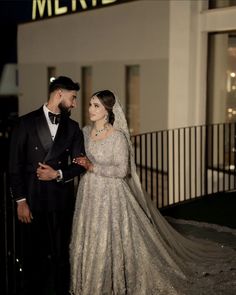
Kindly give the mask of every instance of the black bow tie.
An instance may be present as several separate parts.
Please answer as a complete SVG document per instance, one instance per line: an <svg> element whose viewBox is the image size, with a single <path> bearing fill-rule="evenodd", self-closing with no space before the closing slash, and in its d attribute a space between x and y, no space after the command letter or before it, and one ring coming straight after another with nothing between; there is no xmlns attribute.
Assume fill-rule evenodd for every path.
<svg viewBox="0 0 236 295"><path fill-rule="evenodd" d="M61 114L54 114L50 112L48 114L51 122L53 123L51 124L58 124L60 122Z"/></svg>

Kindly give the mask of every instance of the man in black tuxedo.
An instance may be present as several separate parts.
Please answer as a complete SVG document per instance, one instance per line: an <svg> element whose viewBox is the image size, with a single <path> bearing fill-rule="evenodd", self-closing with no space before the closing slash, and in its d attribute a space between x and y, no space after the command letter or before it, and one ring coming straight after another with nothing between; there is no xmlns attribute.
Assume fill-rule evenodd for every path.
<svg viewBox="0 0 236 295"><path fill-rule="evenodd" d="M68 295L69 285L69 259L68 249L69 245L74 204L74 177L79 175L84 171L82 167L73 163L73 158L84 153L84 144L83 135L78 123L69 118L70 112L76 105L77 91L79 91L79 84L74 82L68 77L60 76L49 84L49 100L39 109L20 117L15 128L12 133L11 141L9 170L12 196L17 204L17 215L20 222L21 236L21 246L25 284L22 294L44 294L50 288L54 290L54 294Z"/></svg>

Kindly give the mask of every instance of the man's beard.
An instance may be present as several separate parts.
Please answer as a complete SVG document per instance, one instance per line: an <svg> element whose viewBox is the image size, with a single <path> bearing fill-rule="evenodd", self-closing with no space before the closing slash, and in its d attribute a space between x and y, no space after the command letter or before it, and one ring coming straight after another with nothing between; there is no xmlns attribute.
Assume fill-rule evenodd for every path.
<svg viewBox="0 0 236 295"><path fill-rule="evenodd" d="M60 110L62 115L64 116L64 115L69 117L71 114L70 108L66 107L61 101L58 106Z"/></svg>

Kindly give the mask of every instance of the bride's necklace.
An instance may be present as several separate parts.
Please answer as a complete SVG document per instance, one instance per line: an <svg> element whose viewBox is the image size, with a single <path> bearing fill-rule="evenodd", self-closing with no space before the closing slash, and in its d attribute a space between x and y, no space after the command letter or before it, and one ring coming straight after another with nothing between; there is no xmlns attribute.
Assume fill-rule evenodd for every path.
<svg viewBox="0 0 236 295"><path fill-rule="evenodd" d="M109 129L108 128L107 126L102 127L104 128L98 129L95 128L95 136L97 136L101 133Z"/></svg>

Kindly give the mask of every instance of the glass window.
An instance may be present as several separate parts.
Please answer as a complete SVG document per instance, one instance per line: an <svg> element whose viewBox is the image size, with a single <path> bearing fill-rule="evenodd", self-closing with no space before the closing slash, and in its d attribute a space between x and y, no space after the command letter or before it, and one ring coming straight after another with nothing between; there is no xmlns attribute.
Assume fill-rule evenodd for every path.
<svg viewBox="0 0 236 295"><path fill-rule="evenodd" d="M209 34L208 69L208 82L207 105L207 123L236 122L236 32L224 33L213 33Z"/></svg>
<svg viewBox="0 0 236 295"><path fill-rule="evenodd" d="M207 99L207 123L215 125L209 125L208 134L208 155L209 160L208 164L212 166L227 169L235 169L236 165L236 96L236 32L226 32L222 33L213 33L209 34L208 61ZM212 154L213 146L218 146L219 150L218 154Z"/></svg>
<svg viewBox="0 0 236 295"><path fill-rule="evenodd" d="M209 9L221 8L233 6L236 6L236 0L209 0Z"/></svg>
<svg viewBox="0 0 236 295"><path fill-rule="evenodd" d="M54 67L48 67L47 72L48 70L48 83L52 82L54 78L55 80L56 77L56 68Z"/></svg>
<svg viewBox="0 0 236 295"><path fill-rule="evenodd" d="M90 122L88 111L88 109L90 98L92 94L92 67L90 66L84 66L86 67L82 67L82 90L81 88L82 96L82 116L83 116L82 120L83 126L88 125Z"/></svg>

